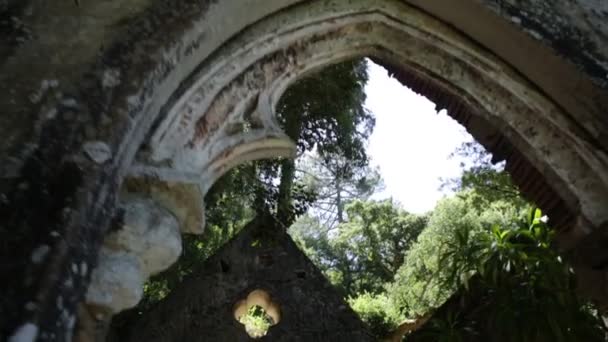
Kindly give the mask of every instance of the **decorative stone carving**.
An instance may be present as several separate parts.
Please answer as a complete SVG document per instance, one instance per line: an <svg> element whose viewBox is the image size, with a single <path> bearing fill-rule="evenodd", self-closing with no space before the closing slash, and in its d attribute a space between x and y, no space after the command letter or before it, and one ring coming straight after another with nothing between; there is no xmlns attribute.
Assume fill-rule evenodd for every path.
<svg viewBox="0 0 608 342"><path fill-rule="evenodd" d="M175 181L168 175L147 175L145 174L138 177L132 176L126 179L123 185L123 193L136 193L140 196L144 196L150 198L174 215L178 221L182 233L191 234L202 234L204 229L205 221L204 194L198 182Z"/></svg>
<svg viewBox="0 0 608 342"><path fill-rule="evenodd" d="M199 182L204 193L227 168L239 162L256 158L292 155L287 147L288 143L275 122L274 106L287 86L299 77L329 64L352 56L371 55L378 60L401 66L457 96L475 114L490 122L548 179L558 193L571 208L580 207L585 217L595 225L608 220L603 204L608 201L608 156L573 131L573 124L554 99L547 98L510 66L435 19L401 2L388 0L369 1L359 0L346 2L336 0L327 2L310 2L279 13L250 27L221 48L216 55L190 77L184 90L174 100L147 143L148 149L140 152L132 172L159 175L169 174Z"/></svg>
<svg viewBox="0 0 608 342"><path fill-rule="evenodd" d="M125 200L122 206L124 213L122 225L119 230L110 233L106 238L100 253L98 266L93 270L91 281L86 297L86 303L109 308L111 312L116 313L134 306L141 300L143 293L143 286L148 277L165 269L175 262L181 253L182 247L178 220L171 213L150 199L132 197Z"/></svg>

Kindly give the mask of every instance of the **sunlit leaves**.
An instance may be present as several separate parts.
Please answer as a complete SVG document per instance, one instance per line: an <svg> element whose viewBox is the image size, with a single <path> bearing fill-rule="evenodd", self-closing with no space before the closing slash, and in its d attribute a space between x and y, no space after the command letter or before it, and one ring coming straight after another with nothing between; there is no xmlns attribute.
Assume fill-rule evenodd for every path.
<svg viewBox="0 0 608 342"><path fill-rule="evenodd" d="M348 220L338 226L334 231L318 230L323 229L318 222L309 217L295 224L291 234L300 241L304 241L304 248L311 252L309 256L334 284L344 290L347 295L354 296L358 293L367 292L375 294L382 292L386 283L392 281L395 274L405 259L405 253L426 225L427 217L423 215L415 215L406 212L391 201L353 201L346 209Z"/></svg>
<svg viewBox="0 0 608 342"><path fill-rule="evenodd" d="M246 314L239 318L239 322L245 326L246 331L249 336L256 339L262 337L266 335L269 329L274 323L271 317L267 314L263 308L258 305L250 307Z"/></svg>
<svg viewBox="0 0 608 342"><path fill-rule="evenodd" d="M550 246L552 233L549 227L543 222L541 211L533 207L526 216L512 217L513 224L502 225L494 224L484 230L478 231L475 239L468 239L468 234L460 231L467 227L458 227L453 234L453 243L444 252L452 269L440 284L445 288L456 285L460 288L450 306L445 307L419 337L423 338L428 333L438 339L453 332L453 326L448 324L452 313L456 310L466 316L455 328L468 341L480 336L479 340L514 341L598 341L603 339L604 329L598 317L589 313L574 291L571 270ZM452 304L461 302L470 303L462 308Z"/></svg>
<svg viewBox="0 0 608 342"><path fill-rule="evenodd" d="M297 117L301 123L297 138L292 137L297 143L299 152L311 151L315 146L320 156L329 161L332 155L339 155L353 161L357 161L363 165L367 162L364 146L364 142L368 138L375 123L373 116L364 106L365 96L364 87L368 79L366 62L362 58L333 65L326 68L321 72L299 80L287 90L280 100L277 106L277 113L280 121L283 125L287 125Z"/></svg>
<svg viewBox="0 0 608 342"><path fill-rule="evenodd" d="M373 334L379 337L385 337L397 327L403 320L399 312L392 306L388 297L383 294L374 295L367 292L363 292L357 296L349 298L348 302L353 309L359 316L370 328Z"/></svg>

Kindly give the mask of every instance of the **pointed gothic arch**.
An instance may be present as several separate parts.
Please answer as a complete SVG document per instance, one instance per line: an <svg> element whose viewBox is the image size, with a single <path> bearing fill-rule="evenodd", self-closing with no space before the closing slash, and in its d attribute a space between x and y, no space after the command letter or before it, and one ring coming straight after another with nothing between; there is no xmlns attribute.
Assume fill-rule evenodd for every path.
<svg viewBox="0 0 608 342"><path fill-rule="evenodd" d="M23 279L39 273L12 304L14 313L4 326L16 335L64 340L72 336L77 304L82 301L94 265L122 191L150 198L171 213L184 233L200 232L204 224L202 197L216 179L229 168L247 160L293 155L293 147L275 122L273 110L283 91L296 79L332 63L356 56L371 56L393 70L400 80L443 106L485 146L506 160L509 169L525 191L562 218L564 249L599 251L580 258L581 268L594 268L607 251L588 242L602 236L608 220L608 122L604 113L608 105L608 91L601 75L602 51L589 50L593 58L565 50L560 58L543 40L552 42L549 32L533 30L517 16L497 10L493 2L462 1L448 5L441 1L356 0L304 1L292 0L236 1L213 2L137 3L141 10L130 20L124 36L114 35L99 59L79 54L82 77L59 84L46 82L46 89L62 88L59 96L43 104L48 118L43 123L37 146L16 169L25 170L14 179L15 189L6 203L7 213L37 194L18 184L54 184L50 194L61 197L62 205L33 207L31 214L49 222L45 237L17 242L24 255L47 245L50 251L46 261L24 265ZM608 304L603 267L588 272L601 281L590 292ZM560 4L556 12L576 24L577 17ZM99 25L111 25L117 16L100 15ZM27 227L36 224L14 214L11 223L22 222ZM17 288L22 276L6 286ZM31 105L31 111L40 111L40 106ZM54 201L51 195L41 203Z"/></svg>

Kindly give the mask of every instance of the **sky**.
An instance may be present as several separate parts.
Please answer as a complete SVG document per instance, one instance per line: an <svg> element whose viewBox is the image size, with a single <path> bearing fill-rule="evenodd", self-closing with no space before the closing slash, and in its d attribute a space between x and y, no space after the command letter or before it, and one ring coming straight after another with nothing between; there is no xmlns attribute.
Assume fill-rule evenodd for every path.
<svg viewBox="0 0 608 342"><path fill-rule="evenodd" d="M437 113L433 102L402 85L396 79L388 77L388 71L368 60L369 70L369 80L365 89L367 96L365 106L375 115L376 125L368 145L367 152L372 160L372 165L379 167L385 184L385 190L375 195L374 199L392 198L401 204L404 209L413 213L422 213L432 210L438 200L450 193L440 191L440 178L458 177L461 171L460 160L449 156L460 143L473 140L462 126L448 116L445 110Z"/></svg>

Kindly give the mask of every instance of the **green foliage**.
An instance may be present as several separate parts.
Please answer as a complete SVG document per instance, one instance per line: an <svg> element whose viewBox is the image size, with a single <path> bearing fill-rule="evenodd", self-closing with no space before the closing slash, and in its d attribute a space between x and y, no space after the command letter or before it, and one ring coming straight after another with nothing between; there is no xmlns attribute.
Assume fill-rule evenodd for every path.
<svg viewBox="0 0 608 342"><path fill-rule="evenodd" d="M314 74L299 80L287 90L278 103L276 109L278 119L286 134L296 142L300 155L314 150L328 166L334 160L347 161L339 167L339 179L347 178L346 174L352 172L352 168L363 168L368 162L365 150L365 142L371 133L375 122L373 116L363 105L365 98L364 87L368 77L366 61L361 58L336 64L328 67L320 73ZM280 165L280 177L276 205L277 218L287 226L291 225L298 215L294 211L293 200L304 188L295 186L296 180L296 168L294 160L283 160Z"/></svg>
<svg viewBox="0 0 608 342"><path fill-rule="evenodd" d="M269 328L274 324L272 318L266 314L265 310L260 306L256 305L249 308L248 313L240 317L239 321L245 326L245 329L249 336L253 338L260 338L266 335Z"/></svg>
<svg viewBox="0 0 608 342"><path fill-rule="evenodd" d="M462 287L451 303L469 303L465 306L449 305L436 315L419 335L434 341L441 337L452 336L452 340L535 341L603 341L606 332L600 319L589 311L584 303L575 295L573 271L551 247L552 232L543 221L541 211L533 207L525 218L516 219L508 226L496 224L487 229L479 231L473 239L466 231L466 227L459 228L455 233L454 245L446 249L440 258L449 270L448 276L442 278L444 287Z"/></svg>
<svg viewBox="0 0 608 342"><path fill-rule="evenodd" d="M461 178L444 184L457 192L455 197L441 201L433 211L428 225L406 256L406 264L398 271L394 282L387 286L391 301L407 316L414 317L439 308L437 312L421 331L407 339L414 341L601 341L605 333L601 321L575 293L572 270L551 247L552 231L545 223L539 210L531 208L521 197L504 170L491 164L491 157L477 143L466 143L455 152L472 160L472 165L466 165Z"/></svg>
<svg viewBox="0 0 608 342"><path fill-rule="evenodd" d="M415 240L425 226L427 221L426 216L415 215L406 212L391 201L355 201L346 207L348 220L337 226L336 230L330 233L317 230L322 228L318 221L307 219L311 225L306 229L300 224L290 233L299 241L315 264L324 272L331 282L351 297L364 292L375 294L382 293L385 283L392 281L394 275L404 261L404 253Z"/></svg>
<svg viewBox="0 0 608 342"><path fill-rule="evenodd" d="M398 311L394 307L387 296L383 294L375 295L365 292L351 299L350 297L348 301L352 309L358 314L362 321L366 323L374 335L379 338L387 336L394 330L396 329L403 320Z"/></svg>
<svg viewBox="0 0 608 342"><path fill-rule="evenodd" d="M277 114L288 135L297 142L299 153L316 149L320 156L328 160L337 155L352 161L357 161L363 166L367 161L364 143L371 133L375 122L373 116L363 105L366 97L364 88L368 78L366 61L362 59L356 59L329 66L322 71L301 79L289 88L281 98L277 106Z"/></svg>
<svg viewBox="0 0 608 342"><path fill-rule="evenodd" d="M509 174L504 171L503 164L493 164L493 158L479 143L473 141L469 142L465 142L452 153L452 157L459 157L467 161L461 163L462 170L462 174L459 178L443 180L442 188L451 190L457 192L468 192L472 191L475 195L469 198L471 205L480 210L497 201L508 202L519 209L525 208L528 204L521 196L517 188L513 183Z"/></svg>
<svg viewBox="0 0 608 342"><path fill-rule="evenodd" d="M445 278L449 277L450 270L441 256L458 247L456 240L460 238L474 239L483 229L482 218L477 211L472 209L464 198L454 197L440 201L431 215L426 228L419 236L416 242L405 254L405 264L398 270L393 283L388 285L388 291L393 302L400 307L405 315L412 318L422 315L440 305L456 291L456 286L446 286ZM457 232L466 232L466 236L458 236Z"/></svg>
<svg viewBox="0 0 608 342"><path fill-rule="evenodd" d="M358 162L353 162L341 156L335 156L329 160L322 158L316 154L311 153L302 156L298 161L298 178L301 183L316 194L315 200L311 205L310 214L316 217L328 229L333 229L340 223L346 221L345 209L346 205L355 200L366 200L374 193L383 187L379 171L366 165L361 166Z"/></svg>
<svg viewBox="0 0 608 342"><path fill-rule="evenodd" d="M255 181L251 186L255 196L253 207L256 213L271 213L275 216L280 219L284 226L288 226L298 217L306 213L312 203L316 202L317 194L312 189L293 176L286 177L283 167L287 164L293 163L292 161L282 160L263 160L254 162L251 167L255 170L248 176ZM284 198L286 192L288 196ZM280 179L279 183L276 179Z"/></svg>

